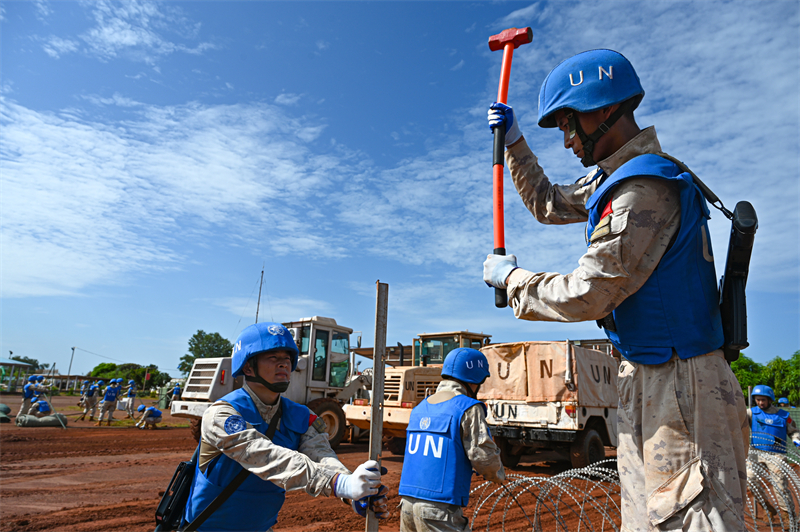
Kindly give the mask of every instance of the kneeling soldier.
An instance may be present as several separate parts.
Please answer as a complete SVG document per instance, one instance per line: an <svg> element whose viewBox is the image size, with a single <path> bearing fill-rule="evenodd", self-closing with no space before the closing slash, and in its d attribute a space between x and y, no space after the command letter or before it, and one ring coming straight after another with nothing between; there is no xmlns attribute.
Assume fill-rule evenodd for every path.
<svg viewBox="0 0 800 532"><path fill-rule="evenodd" d="M451 531L464 531L469 521L463 516L462 507L468 506L471 480L473 469L487 480L500 484L505 477L499 449L492 439L486 421L486 406L475 398L481 385L490 374L488 362L484 355L475 349L459 348L448 353L442 368L442 380L435 393L417 405L411 413L407 431L407 444L399 490L402 497L400 530L404 532Z"/></svg>
<svg viewBox="0 0 800 532"><path fill-rule="evenodd" d="M244 386L228 394L209 407L203 415L198 464L184 516L184 523L193 521L232 481L243 468L251 473L238 488L197 530L233 530L268 531L275 525L287 491L303 489L312 496L335 496L354 501L371 496L371 507L381 518L389 516L384 490L380 485L380 474L375 461L366 461L351 475L330 447L324 422L307 408L281 396L289 387L291 373L298 366L298 349L289 331L282 324L265 322L249 326L241 333L234 346L232 357L232 377L245 376ZM353 502L358 513L358 502Z"/></svg>

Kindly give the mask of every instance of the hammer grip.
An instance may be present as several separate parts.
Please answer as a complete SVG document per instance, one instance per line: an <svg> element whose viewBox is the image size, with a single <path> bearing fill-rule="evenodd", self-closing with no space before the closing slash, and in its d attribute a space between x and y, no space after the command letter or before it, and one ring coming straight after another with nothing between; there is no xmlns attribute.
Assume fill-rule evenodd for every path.
<svg viewBox="0 0 800 532"><path fill-rule="evenodd" d="M493 128L494 137L493 141L493 165L498 165L504 166L505 137L505 126Z"/></svg>
<svg viewBox="0 0 800 532"><path fill-rule="evenodd" d="M498 308L504 308L508 306L507 292L506 289L495 288L495 306ZM506 255L506 251L505 248L494 248L493 253L496 255Z"/></svg>

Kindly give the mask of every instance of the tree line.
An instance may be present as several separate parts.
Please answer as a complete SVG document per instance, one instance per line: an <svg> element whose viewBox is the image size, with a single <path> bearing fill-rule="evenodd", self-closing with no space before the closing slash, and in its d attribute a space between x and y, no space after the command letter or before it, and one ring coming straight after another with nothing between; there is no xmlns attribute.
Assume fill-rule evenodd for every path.
<svg viewBox="0 0 800 532"><path fill-rule="evenodd" d="M748 386L765 385L769 386L773 389L776 399L783 397L788 398L790 404L796 406L800 405L800 349L787 360L777 357L765 364L759 364L740 352L739 359L730 365L746 396Z"/></svg>

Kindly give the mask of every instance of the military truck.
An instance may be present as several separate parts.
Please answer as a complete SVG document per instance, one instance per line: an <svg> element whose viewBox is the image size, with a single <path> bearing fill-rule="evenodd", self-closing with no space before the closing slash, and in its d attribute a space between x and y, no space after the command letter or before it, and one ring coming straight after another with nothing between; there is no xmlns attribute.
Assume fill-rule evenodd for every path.
<svg viewBox="0 0 800 532"><path fill-rule="evenodd" d="M441 367L447 354L455 348L464 347L480 349L489 344L491 335L466 331L421 334L412 341L413 347L403 347L387 349L387 365L396 364L385 369L383 423L383 436L388 448L394 454L404 455L406 439L406 430L411 410L429 395L434 393L441 379ZM353 403L344 407L347 422L363 431L369 431L371 410L369 399L355 399ZM369 347L354 351L363 356L371 357L372 351ZM405 349L409 349L409 357L405 358Z"/></svg>
<svg viewBox="0 0 800 532"><path fill-rule="evenodd" d="M370 385L371 381L365 376L351 374L350 336L352 329L338 325L334 319L316 316L295 321L284 323L295 339L299 350L298 364L284 397L307 406L325 421L331 446L335 448L341 441L345 433L346 422L342 404ZM206 409L219 398L242 386L243 377L231 378L231 357L196 359L190 372L181 399L171 403L171 416L190 418L193 436L199 441L202 416Z"/></svg>
<svg viewBox="0 0 800 532"><path fill-rule="evenodd" d="M484 401L488 408L487 419L495 441L500 448L503 463L511 467L517 466L522 456L540 450L555 450L574 467L583 467L604 459L606 446L617 447L617 375L619 362L608 340L566 341L558 342L521 342L490 345L481 349L489 362L491 374L480 390L478 399Z"/></svg>

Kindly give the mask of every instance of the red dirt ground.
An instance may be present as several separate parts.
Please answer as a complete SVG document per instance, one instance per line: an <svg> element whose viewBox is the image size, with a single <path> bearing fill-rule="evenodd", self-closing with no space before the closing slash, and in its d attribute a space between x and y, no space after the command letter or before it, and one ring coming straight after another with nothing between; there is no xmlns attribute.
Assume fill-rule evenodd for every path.
<svg viewBox="0 0 800 532"><path fill-rule="evenodd" d="M163 427L156 430L138 430L117 410L113 427L96 427L88 421L74 421L79 412L75 397L53 397L53 408L69 417L68 428L21 428L12 423L0 424L0 522L4 531L151 531L155 528L154 515L155 508L178 463L189 459L195 447L186 420L165 415ZM275 528L276 532L314 531L323 532L364 531L364 521L337 499L321 497L314 500L301 491L289 494ZM391 490L392 519L380 523L383 530L397 530L399 526L398 498L397 493L403 458L384 451L383 464L389 471L383 481ZM353 469L367 458L367 443L351 444L343 443L337 451L343 463ZM550 475L562 472L568 465L554 462L529 463L507 471L528 475ZM15 415L19 407L19 395L0 395L0 402L8 405ZM471 515L474 502L464 514ZM499 511L493 519L493 524L499 517ZM145 400L148 406L155 401Z"/></svg>

